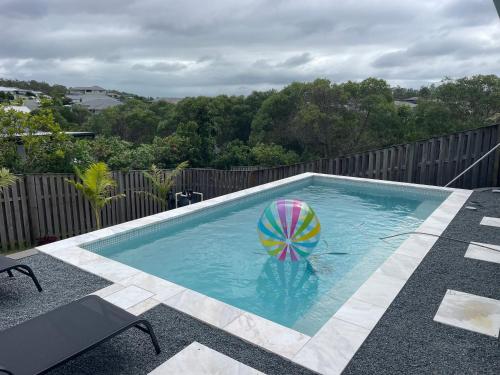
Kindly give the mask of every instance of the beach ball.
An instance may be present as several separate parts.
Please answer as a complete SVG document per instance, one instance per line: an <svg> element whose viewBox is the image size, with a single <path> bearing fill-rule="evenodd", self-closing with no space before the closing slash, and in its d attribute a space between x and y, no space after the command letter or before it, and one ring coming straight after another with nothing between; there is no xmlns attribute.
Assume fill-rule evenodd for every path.
<svg viewBox="0 0 500 375"><path fill-rule="evenodd" d="M294 262L306 257L311 253L319 241L321 228L320 223L313 209L306 203L302 201L293 199L280 199L271 203L263 212L258 222L257 228L260 241L270 256L275 256L281 261L290 260Z"/></svg>

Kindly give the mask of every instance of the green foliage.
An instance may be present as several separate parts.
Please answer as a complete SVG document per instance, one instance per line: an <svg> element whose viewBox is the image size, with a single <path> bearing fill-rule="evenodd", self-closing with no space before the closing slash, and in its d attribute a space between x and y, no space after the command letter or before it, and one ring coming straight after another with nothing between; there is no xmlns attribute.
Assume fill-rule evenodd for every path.
<svg viewBox="0 0 500 375"><path fill-rule="evenodd" d="M149 180L152 186L152 192L144 191L139 191L136 193L149 197L158 202L164 211L168 206L168 196L175 182L175 178L190 164L186 161L178 164L174 170L166 172L159 169L153 164L148 172L143 173L146 179Z"/></svg>
<svg viewBox="0 0 500 375"><path fill-rule="evenodd" d="M357 82L334 83L326 79L318 79L312 82L295 82L279 90L253 93L247 96L188 97L175 104L143 98L121 92L124 104L93 115L80 106L64 107L64 98L56 97L51 102L43 102L40 109L30 114L4 113L0 110L0 129L3 134L23 133L22 137L26 147L26 157L20 157L12 137L5 137L0 140L0 165L4 165L16 172L69 171L75 165L83 168L98 161L106 162L112 170L147 169L152 163L161 168L171 168L188 159L192 167L209 167L228 168L239 165L275 165L326 157L333 157L487 125L500 121L500 78L494 75L480 75L454 80L446 78L440 84L414 89L391 87L385 80L370 78ZM78 140L63 136L62 130L90 130L96 133L96 140ZM416 106L395 105L394 99L418 97ZM47 131L49 136L32 137L36 131ZM41 90L34 84L27 83L31 90ZM55 87L43 86L46 91Z"/></svg>
<svg viewBox="0 0 500 375"><path fill-rule="evenodd" d="M48 171L59 172L66 171L68 167L66 156L66 145L68 141L68 137L62 132L59 126L55 121L52 110L42 107L38 111L27 114L28 113L17 112L13 110L5 111L0 108L0 133L4 135L0 140L0 162L17 172L44 172ZM18 148L18 140L22 141L24 154L17 152Z"/></svg>
<svg viewBox="0 0 500 375"><path fill-rule="evenodd" d="M6 168L0 168L0 194L1 192L3 195L3 190L17 181L17 177L13 174Z"/></svg>
<svg viewBox="0 0 500 375"><path fill-rule="evenodd" d="M86 125L86 128L98 134L108 136L117 136L125 140L135 144L146 143L150 143L158 131L158 126L163 117L168 117L168 113L171 109L170 103L156 103L152 104L138 99L129 99L122 105L109 108L94 116L90 117Z"/></svg>
<svg viewBox="0 0 500 375"><path fill-rule="evenodd" d="M75 173L77 177L81 182L74 180L66 179L66 182L72 185L84 195L91 205L95 219L97 228L101 229L101 219L100 215L102 209L113 200L125 197L125 194L121 194L111 195L112 190L115 188L116 184L107 165L104 163L100 162L92 164L82 173L78 167L75 167Z"/></svg>
<svg viewBox="0 0 500 375"><path fill-rule="evenodd" d="M296 153L292 151L288 151L280 145L270 144L265 144L259 143L251 149L251 156L254 161L256 165L269 167L282 165L286 165L295 163L299 161L299 157Z"/></svg>
<svg viewBox="0 0 500 375"><path fill-rule="evenodd" d="M224 169L228 169L232 166L246 166L252 164L251 152L251 148L242 141L240 140L235 140L226 144L222 150L217 155L214 162L214 166L218 168Z"/></svg>

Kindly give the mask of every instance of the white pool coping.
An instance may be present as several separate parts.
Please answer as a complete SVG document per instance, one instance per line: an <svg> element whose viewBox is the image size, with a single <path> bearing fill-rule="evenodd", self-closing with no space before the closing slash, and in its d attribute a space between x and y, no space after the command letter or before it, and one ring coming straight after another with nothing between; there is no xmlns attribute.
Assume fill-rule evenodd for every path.
<svg viewBox="0 0 500 375"><path fill-rule="evenodd" d="M411 234L322 327L313 337L304 334L197 292L97 254L82 248L84 244L155 223L169 220L268 190L314 177L365 183L381 186L426 189L451 193L442 203L416 230L440 236L473 192L468 190L339 176L310 173L304 173L299 175L229 194L177 209L156 214L38 247L37 249L62 261L97 275L117 284L108 288L111 296L119 291L127 301L121 301L122 306L128 306L142 295L143 300L130 308L137 313L162 303L312 370L324 374L339 374L343 370L436 241L438 237ZM121 289L134 286L143 290L131 288L129 295Z"/></svg>

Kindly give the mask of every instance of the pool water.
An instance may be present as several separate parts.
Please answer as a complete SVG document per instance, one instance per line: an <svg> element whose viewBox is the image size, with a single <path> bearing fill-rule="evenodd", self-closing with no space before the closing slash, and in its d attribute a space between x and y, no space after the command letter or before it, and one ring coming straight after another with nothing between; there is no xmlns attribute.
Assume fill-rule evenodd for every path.
<svg viewBox="0 0 500 375"><path fill-rule="evenodd" d="M102 255L194 290L301 332L312 336L394 251L406 237L398 237L386 242L379 239L383 236L414 230L446 199L446 194L421 189L399 190L393 186L387 189L368 185L311 181L305 183L298 183L208 210L202 214L192 214L178 222L164 224L159 229L130 236L122 235L105 244L98 242L83 246ZM306 201L315 211L322 225L321 240L307 261L293 262L281 262L267 255L259 241L256 228L258 219L267 205L279 197Z"/></svg>

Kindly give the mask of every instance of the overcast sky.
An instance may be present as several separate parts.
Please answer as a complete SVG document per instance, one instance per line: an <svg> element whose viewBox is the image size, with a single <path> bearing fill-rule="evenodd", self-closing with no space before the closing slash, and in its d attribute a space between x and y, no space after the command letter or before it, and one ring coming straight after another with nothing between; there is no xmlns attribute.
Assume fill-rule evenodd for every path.
<svg viewBox="0 0 500 375"><path fill-rule="evenodd" d="M392 84L414 87L438 81L445 76L456 77L477 74L500 74L500 20L491 0L297 0L77 0L0 0L0 77L43 80L68 86L97 84L106 88L123 90L149 96L180 97L190 95L247 94L254 90L279 88L293 81L306 81L322 76L334 81L359 80L371 76L387 79Z"/></svg>

